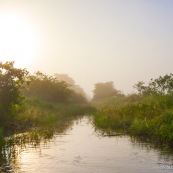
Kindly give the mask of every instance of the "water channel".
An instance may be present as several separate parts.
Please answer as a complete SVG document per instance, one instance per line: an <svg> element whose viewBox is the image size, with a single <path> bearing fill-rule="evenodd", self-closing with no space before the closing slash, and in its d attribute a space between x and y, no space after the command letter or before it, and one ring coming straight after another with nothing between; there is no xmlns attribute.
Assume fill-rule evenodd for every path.
<svg viewBox="0 0 173 173"><path fill-rule="evenodd" d="M49 141L43 142L37 147L29 145L22 150L15 160L15 162L11 161L4 171L4 172L25 173L107 173L126 173L124 172L133 173L162 173L173 172L173 156L168 152L153 148L148 143L137 142L129 137L125 135L121 136L102 136L99 132L95 131L95 129L90 121L90 118L85 117L74 121L72 126L71 126L64 132L55 134L53 138Z"/></svg>

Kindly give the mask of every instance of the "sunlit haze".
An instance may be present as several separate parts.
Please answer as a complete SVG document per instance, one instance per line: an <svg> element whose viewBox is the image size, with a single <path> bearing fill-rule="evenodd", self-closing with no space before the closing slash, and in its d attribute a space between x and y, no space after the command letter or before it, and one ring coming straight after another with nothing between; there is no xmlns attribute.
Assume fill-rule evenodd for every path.
<svg viewBox="0 0 173 173"><path fill-rule="evenodd" d="M113 81L116 88L128 93L133 91L133 85L139 81L148 81L151 79L167 73L173 73L173 16L173 0L28 0L0 0L0 61L10 61L14 60L17 67L26 68L31 72L40 71L52 75L59 73L68 74L84 89L87 94L92 95L92 91L95 83L102 82Z"/></svg>

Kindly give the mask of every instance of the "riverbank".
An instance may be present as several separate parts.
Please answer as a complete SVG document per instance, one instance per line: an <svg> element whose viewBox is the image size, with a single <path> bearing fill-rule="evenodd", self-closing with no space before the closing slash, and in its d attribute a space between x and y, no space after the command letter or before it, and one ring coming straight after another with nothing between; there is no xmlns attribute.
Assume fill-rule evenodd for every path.
<svg viewBox="0 0 173 173"><path fill-rule="evenodd" d="M98 112L94 114L94 122L95 126L101 130L106 133L112 134L116 131L121 131L132 136L143 139L143 140L148 141L167 147L173 148L173 96L171 95L159 96L154 96L140 97L131 102L130 103L128 99L123 101L123 104L110 104L100 108Z"/></svg>
<svg viewBox="0 0 173 173"><path fill-rule="evenodd" d="M70 120L71 119L76 119L74 118L80 115L89 114L90 114L96 109L93 107L88 103L79 104L69 103L64 104L62 103L54 103L42 101L38 99L32 98L26 98L22 107L16 116L8 121L1 122L0 135L0 144L1 146L4 142L4 137L9 136L15 134L32 131L33 130L39 134L43 134L41 133L40 133L40 129L44 129L46 128L53 129L54 126L61 126L58 128L62 128L62 124L65 124L65 122Z"/></svg>

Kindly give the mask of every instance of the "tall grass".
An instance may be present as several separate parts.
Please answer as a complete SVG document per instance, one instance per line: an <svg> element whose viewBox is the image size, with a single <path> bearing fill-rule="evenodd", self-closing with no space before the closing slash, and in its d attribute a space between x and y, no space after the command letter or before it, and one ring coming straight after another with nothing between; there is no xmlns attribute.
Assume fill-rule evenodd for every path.
<svg viewBox="0 0 173 173"><path fill-rule="evenodd" d="M153 142L165 145L166 144L173 148L173 96L150 96L146 97L138 98L138 101L133 102L129 103L128 101L124 104L112 106L108 106L101 108L98 112L94 114L94 123L97 127L102 129L106 132L120 130L127 133L131 135L137 136L144 139L153 141Z"/></svg>
<svg viewBox="0 0 173 173"><path fill-rule="evenodd" d="M82 104L76 103L78 104L72 103L54 103L41 101L37 99L27 99L25 105L27 105L26 112L24 112L24 114L20 115L24 117L24 115L28 114L29 117L33 117L34 119L34 116L43 120L45 118L47 118L47 116L55 118L63 117L67 117L72 116L81 115L89 113L91 113L96 110L95 109L94 107L87 103L80 103Z"/></svg>
<svg viewBox="0 0 173 173"><path fill-rule="evenodd" d="M22 108L14 120L3 122L2 127L5 136L8 136L15 133L24 132L36 127L39 127L52 126L58 122L65 121L69 118L75 118L75 116L81 115L88 114L92 113L95 109L95 108L87 103L79 104L66 103L68 104L63 103L59 103L47 102L34 98L26 98Z"/></svg>

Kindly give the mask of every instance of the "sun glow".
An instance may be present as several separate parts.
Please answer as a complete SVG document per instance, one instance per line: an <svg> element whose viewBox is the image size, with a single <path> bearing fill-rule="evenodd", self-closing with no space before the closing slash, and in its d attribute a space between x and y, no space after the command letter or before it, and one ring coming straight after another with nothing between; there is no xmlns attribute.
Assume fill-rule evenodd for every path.
<svg viewBox="0 0 173 173"><path fill-rule="evenodd" d="M31 24L23 17L19 15L15 14L10 14L0 13L0 61L15 61L15 64L19 67L25 67L34 63L34 61L38 54L40 45L39 42L39 38L38 34L32 24Z"/></svg>

